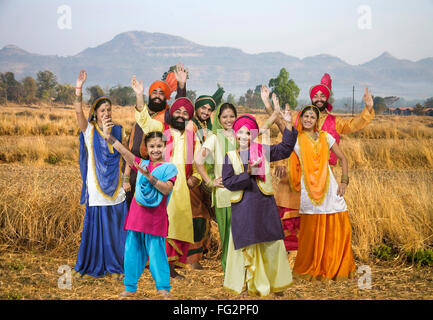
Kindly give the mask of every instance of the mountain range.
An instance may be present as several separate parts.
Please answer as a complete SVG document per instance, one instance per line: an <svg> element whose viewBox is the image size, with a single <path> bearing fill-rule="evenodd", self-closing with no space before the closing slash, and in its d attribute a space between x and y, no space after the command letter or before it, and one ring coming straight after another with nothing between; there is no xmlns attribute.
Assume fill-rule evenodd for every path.
<svg viewBox="0 0 433 320"><path fill-rule="evenodd" d="M352 97L352 86L356 87L356 99L361 100L364 87L369 86L375 96L397 96L409 99L425 98L433 96L433 57L420 60L415 62L396 58L386 52L371 61L358 65L352 65L335 56L323 54L301 59L278 52L269 52L257 54L248 54L239 49L227 47L214 47L200 45L178 36L140 31L129 31L117 35L111 40L92 48L88 48L73 56L41 55L28 52L14 45L5 46L0 51L0 72L12 71L19 80L29 75L35 77L38 71L49 70L55 74L60 83L74 83L80 70L86 69L88 76L87 85L99 84L102 88L118 85L127 86L134 74L145 83L146 88L155 80L160 79L169 67L179 62L183 63L189 70L189 79L186 88L197 91L197 95L213 93L217 88L217 83L223 86L227 94L232 93L238 97L259 84L268 84L269 79L277 77L281 68L285 68L301 90L299 98L307 98L309 89L313 85L318 83L325 72L329 73L333 80L334 98Z"/></svg>

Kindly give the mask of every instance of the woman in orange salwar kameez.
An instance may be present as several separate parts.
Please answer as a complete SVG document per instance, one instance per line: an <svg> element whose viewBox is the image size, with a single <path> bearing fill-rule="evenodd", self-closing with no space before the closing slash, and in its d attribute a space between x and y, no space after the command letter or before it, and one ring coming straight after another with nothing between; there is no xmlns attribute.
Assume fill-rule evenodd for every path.
<svg viewBox="0 0 433 320"><path fill-rule="evenodd" d="M351 244L351 236L352 232L346 203L343 197L349 182L348 173L348 165L346 157L332 136L326 132L317 129L317 120L319 116L319 109L314 106L306 106L301 113L298 125L298 138L294 150L299 159L302 173L301 185L299 246L293 272L294 276L309 280L331 279L336 280L353 277L355 270L355 266ZM342 163L342 181L338 184L329 166L330 149L334 152Z"/></svg>

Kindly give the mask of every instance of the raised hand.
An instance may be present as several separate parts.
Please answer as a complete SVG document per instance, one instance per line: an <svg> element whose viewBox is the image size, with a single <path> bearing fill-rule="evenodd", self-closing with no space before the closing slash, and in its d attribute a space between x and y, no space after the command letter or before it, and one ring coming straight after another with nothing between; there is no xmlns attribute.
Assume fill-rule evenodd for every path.
<svg viewBox="0 0 433 320"><path fill-rule="evenodd" d="M134 91L136 94L137 95L143 95L144 93L144 87L143 82L142 80L138 82L135 75L133 75L132 78L131 82L131 86Z"/></svg>
<svg viewBox="0 0 433 320"><path fill-rule="evenodd" d="M274 113L280 113L280 105L278 96L274 93L272 95L272 99L274 107Z"/></svg>
<svg viewBox="0 0 433 320"><path fill-rule="evenodd" d="M81 70L78 77L76 81L76 88L80 88L81 89L83 85L87 78L87 74L85 70Z"/></svg>
<svg viewBox="0 0 433 320"><path fill-rule="evenodd" d="M368 87L366 87L364 93L363 99L365 104L370 111L373 109L373 105L374 105L373 99L371 91L369 91Z"/></svg>
<svg viewBox="0 0 433 320"><path fill-rule="evenodd" d="M286 103L284 113L282 110L280 113L282 117L287 124L290 125L292 120L292 113L291 113L289 104L287 104Z"/></svg>
<svg viewBox="0 0 433 320"><path fill-rule="evenodd" d="M270 92L269 88L268 88L264 85L262 85L261 88L260 93L261 91L261 97L262 101L267 101L269 100Z"/></svg>
<svg viewBox="0 0 433 320"><path fill-rule="evenodd" d="M178 63L174 71L175 77L178 83L183 84L185 84L187 80L188 74L188 69L185 68L183 64Z"/></svg>

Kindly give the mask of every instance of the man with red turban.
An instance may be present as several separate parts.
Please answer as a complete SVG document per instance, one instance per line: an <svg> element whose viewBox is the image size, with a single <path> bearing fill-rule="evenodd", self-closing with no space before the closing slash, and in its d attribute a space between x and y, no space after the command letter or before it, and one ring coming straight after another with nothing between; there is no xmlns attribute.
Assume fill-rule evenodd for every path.
<svg viewBox="0 0 433 320"><path fill-rule="evenodd" d="M297 235L299 231L300 215L299 216L300 194L300 179L301 177L299 160L294 152L288 160L284 160L276 164L275 175L280 178L277 189L279 192L274 196L279 210L285 234L285 240L286 249L289 253L293 263L298 247L298 240ZM340 144L340 135L359 131L365 128L372 120L375 114L373 107L373 99L370 91L366 88L363 96L365 107L361 113L355 117L349 118L332 115L330 112L334 107L328 102L332 92L332 80L329 74L325 73L320 83L310 88L310 97L312 104L316 106L320 111L320 117L318 121L319 129L327 132L336 139L336 143ZM262 85L261 95L266 107L266 111L270 114L272 110L269 100L270 93L268 88ZM337 156L331 151L329 162L331 168L337 164ZM299 120L299 113L296 111L292 111L292 121L296 128ZM283 124L277 122L281 132L284 129Z"/></svg>
<svg viewBox="0 0 433 320"><path fill-rule="evenodd" d="M186 266L189 247L194 241L194 237L192 211L192 207L190 199L192 189L201 183L201 178L193 164L194 156L199 152L201 145L199 140L194 132L191 120L194 114L194 106L188 98L182 97L175 100L165 115L165 122L163 123L151 117L148 112L146 104L141 112L136 111L136 121L142 130L144 134L155 131L163 131L166 138L166 145L164 157L164 161L172 163L176 165L178 172L177 177L167 209L169 223L168 234L166 242L166 249L172 277L181 279L185 277L175 271L175 268L181 268Z"/></svg>
<svg viewBox="0 0 433 320"><path fill-rule="evenodd" d="M176 99L182 97L186 97L186 82L188 70L181 64L177 64L174 72L170 72L165 81L156 81L152 83L149 89L148 94L149 99L148 108L149 115L154 119L164 123L164 116L169 107L167 102L170 98L173 91L177 90ZM142 130L136 122L131 131L127 144L129 150L135 155L146 160L148 156L144 140L144 135ZM135 191L135 184L137 175L135 171L130 169L129 166L125 166L123 178L123 187L126 192L128 208L130 204ZM136 94L136 106L137 110L142 110L144 104L144 87L142 81L137 81L136 76L132 76L131 86Z"/></svg>

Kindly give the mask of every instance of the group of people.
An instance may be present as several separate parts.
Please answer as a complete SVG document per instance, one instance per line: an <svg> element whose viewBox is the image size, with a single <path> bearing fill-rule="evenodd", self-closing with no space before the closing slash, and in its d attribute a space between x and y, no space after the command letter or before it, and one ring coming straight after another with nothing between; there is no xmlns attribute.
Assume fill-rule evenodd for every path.
<svg viewBox="0 0 433 320"><path fill-rule="evenodd" d="M372 96L366 87L364 97L365 109L355 118L342 118L331 114L332 106L328 103L332 90L331 77L326 73L321 82L310 89L311 104L296 113L287 104L282 110L278 97L263 85L260 92L269 117L261 127L252 114L239 115L234 104L220 102L225 91L219 87L213 95L199 96L194 103L186 97L187 70L179 63L165 80L151 83L148 94L148 105L144 101L144 84L133 76L131 86L136 94L135 123L127 140L122 127L113 123L111 101L105 96L93 100L87 120L83 112L82 89L88 74L82 69L77 80L75 110L80 131L80 167L83 184L81 202L86 207L81 242L74 271L78 277L85 275L100 277L108 273L123 280L126 289L118 296L127 297L136 292L138 281L146 266L150 269L158 294L170 296L171 279L182 279L186 276L175 270L189 265L194 269L202 269L200 262L209 247L211 218L217 222L220 237L221 265L224 272L224 287L238 294L266 296L271 293L279 294L292 284L292 275L306 280L353 278L355 267L351 244L351 227L344 195L349 183L347 159L339 146L340 135L363 129L374 117ZM277 125L282 135L281 143L269 144L269 127ZM332 172L339 159L342 165L342 176L339 184ZM177 92L174 102L168 105L173 91ZM276 181L278 186L277 193L272 186Z"/></svg>

